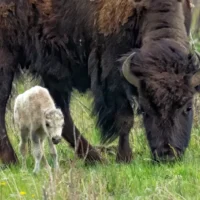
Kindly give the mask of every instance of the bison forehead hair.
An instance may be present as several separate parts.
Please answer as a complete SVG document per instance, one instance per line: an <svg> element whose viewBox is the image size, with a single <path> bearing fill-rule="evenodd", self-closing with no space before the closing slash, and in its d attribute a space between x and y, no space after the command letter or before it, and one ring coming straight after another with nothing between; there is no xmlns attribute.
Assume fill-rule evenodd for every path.
<svg viewBox="0 0 200 200"><path fill-rule="evenodd" d="M147 44L141 49L137 53L137 49L135 55L131 60L131 73L135 75L140 79L140 83L139 92L141 96L140 102L146 106L144 107L149 107L160 116L165 117L170 117L167 115L172 115L175 110L180 108L186 104L190 99L191 101L194 91L190 84L189 79L190 81L191 72L194 73L197 68L194 58L188 51L179 44L174 41L169 41L168 39L164 39L157 42L152 42ZM154 46L154 48L150 47Z"/></svg>
<svg viewBox="0 0 200 200"><path fill-rule="evenodd" d="M152 76L152 80L145 80L141 85L141 91L142 95L145 99L146 100L141 100L141 103L147 107L148 106L158 115L163 118L169 118L169 114L172 117L174 112L183 106L192 99L193 91L189 85L185 76L181 75L173 74L166 72L167 73L162 73L158 75Z"/></svg>

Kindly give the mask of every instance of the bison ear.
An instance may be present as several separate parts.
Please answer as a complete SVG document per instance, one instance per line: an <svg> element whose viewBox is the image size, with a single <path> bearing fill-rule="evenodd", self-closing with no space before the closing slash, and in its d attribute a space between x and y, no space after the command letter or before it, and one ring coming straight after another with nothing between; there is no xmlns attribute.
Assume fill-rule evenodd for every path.
<svg viewBox="0 0 200 200"><path fill-rule="evenodd" d="M43 111L45 118L48 119L50 118L50 114L51 110L49 109L47 109Z"/></svg>
<svg viewBox="0 0 200 200"><path fill-rule="evenodd" d="M193 75L190 80L190 83L193 88L198 88L196 87L200 86L200 70L199 70L194 74Z"/></svg>
<svg viewBox="0 0 200 200"><path fill-rule="evenodd" d="M55 109L57 110L58 114L61 118L64 118L63 114L60 108Z"/></svg>
<svg viewBox="0 0 200 200"><path fill-rule="evenodd" d="M131 54L125 59L125 60L122 67L122 71L123 75L127 81L133 85L138 88L139 87L139 83L140 81L138 77L132 73L130 69L131 63L132 58L136 55L136 52L135 52Z"/></svg>

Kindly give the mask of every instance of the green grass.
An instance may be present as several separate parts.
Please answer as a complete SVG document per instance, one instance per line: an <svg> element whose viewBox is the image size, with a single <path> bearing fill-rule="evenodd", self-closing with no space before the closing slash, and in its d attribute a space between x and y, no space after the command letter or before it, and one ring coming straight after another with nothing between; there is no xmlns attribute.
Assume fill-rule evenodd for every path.
<svg viewBox="0 0 200 200"><path fill-rule="evenodd" d="M31 200L49 199L60 200L80 200L84 199L91 200L110 200L147 199L160 200L189 199L196 200L200 199L200 135L198 127L193 130L190 146L187 150L183 160L172 165L166 164L156 165L151 162L149 150L143 129L140 128L139 120L137 119L136 125L131 134L131 143L134 154L134 159L131 164L119 164L115 163L115 153L112 155L105 154L103 155L107 162L106 164L99 164L95 166L85 166L84 163L75 156L73 150L69 147L65 141L57 146L61 169L60 174L49 173L42 169L40 173L36 176L32 174L34 163L32 156L28 156L28 171L21 171L20 166L16 166L0 171L0 200L10 200L14 199ZM95 126L95 119L91 118L90 114L92 100L88 95L84 96L75 93L72 100L71 107L72 114L75 122L85 137L94 145L99 145L99 138L98 131ZM19 141L17 129L13 126L12 117L12 109L7 111L7 125L11 141L19 157L18 145ZM49 161L51 165L51 157L47 153ZM25 89L21 87L19 93ZM116 140L113 145L118 145ZM11 102L11 109L14 103Z"/></svg>

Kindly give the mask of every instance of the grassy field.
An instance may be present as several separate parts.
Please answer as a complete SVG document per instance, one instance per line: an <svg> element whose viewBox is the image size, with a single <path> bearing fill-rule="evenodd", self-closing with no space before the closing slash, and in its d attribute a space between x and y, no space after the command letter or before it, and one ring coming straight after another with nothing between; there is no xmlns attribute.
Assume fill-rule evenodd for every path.
<svg viewBox="0 0 200 200"><path fill-rule="evenodd" d="M200 133L197 125L193 130L190 145L182 161L172 165L166 164L156 165L151 162L149 150L143 130L140 125L140 120L136 118L136 124L134 129L131 134L131 142L135 157L131 164L128 165L115 163L115 152L111 152L103 155L107 162L106 164L101 164L94 166L85 166L84 163L75 156L73 150L69 147L65 141L57 146L61 168L60 174L49 173L43 169L36 177L32 173L34 162L32 156L28 156L28 171L22 171L19 166L14 166L8 169L0 171L0 200L13 200L17 199L28 200L80 200L84 199L91 200L116 200L141 199L168 200L191 199L196 200L200 199ZM99 145L99 140L98 131L95 126L95 119L90 117L92 100L89 95L82 96L78 93L74 93L71 105L71 110L76 124L87 139L94 145ZM18 131L13 125L12 115L13 97L8 107L7 116L7 127L9 132L9 136L19 158L18 143L19 145ZM19 83L14 87L18 89L12 94L14 98L17 94L30 87L32 83L28 84L26 80L26 87ZM49 161L51 165L51 158L47 153ZM116 142L111 145L117 145L117 140Z"/></svg>

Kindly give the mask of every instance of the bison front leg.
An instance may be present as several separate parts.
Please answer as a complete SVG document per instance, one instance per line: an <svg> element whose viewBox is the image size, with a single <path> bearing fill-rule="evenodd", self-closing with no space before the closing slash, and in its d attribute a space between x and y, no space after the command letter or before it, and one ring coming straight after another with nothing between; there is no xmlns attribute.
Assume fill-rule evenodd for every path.
<svg viewBox="0 0 200 200"><path fill-rule="evenodd" d="M64 91L59 92L56 88L59 88L66 89L62 87L58 87L55 82L53 84L51 80L44 78L43 78L45 86L46 87L48 88L57 106L61 108L64 116L65 122L62 135L66 141L68 141L72 148L74 148L77 155L88 163L92 163L97 161L101 161L100 155L99 154L88 142L80 133L78 129L74 124L73 120L71 116L69 107L70 99L70 91L68 91L62 92ZM63 84L66 85L63 87L67 87L67 84Z"/></svg>
<svg viewBox="0 0 200 200"><path fill-rule="evenodd" d="M3 164L12 164L17 162L17 158L15 153L12 147L7 134L5 123L5 115L7 102L11 92L13 78L14 74L13 70L14 64L14 60L11 54L3 49L0 49L0 98L0 158Z"/></svg>
<svg viewBox="0 0 200 200"><path fill-rule="evenodd" d="M118 130L119 136L119 141L117 155L116 161L119 162L125 162L127 163L131 161L132 159L132 151L130 147L129 140L129 134L131 129L133 125L133 115L131 107L129 109L125 110L122 111L117 114L116 121L116 129Z"/></svg>
<svg viewBox="0 0 200 200"><path fill-rule="evenodd" d="M80 133L76 126L74 124L72 118L70 114L69 108L67 108L63 111L65 118L65 125L63 129L63 136L70 144L75 150L76 154L81 158L83 158L86 162L90 162L101 161L100 156L98 153L88 142Z"/></svg>

